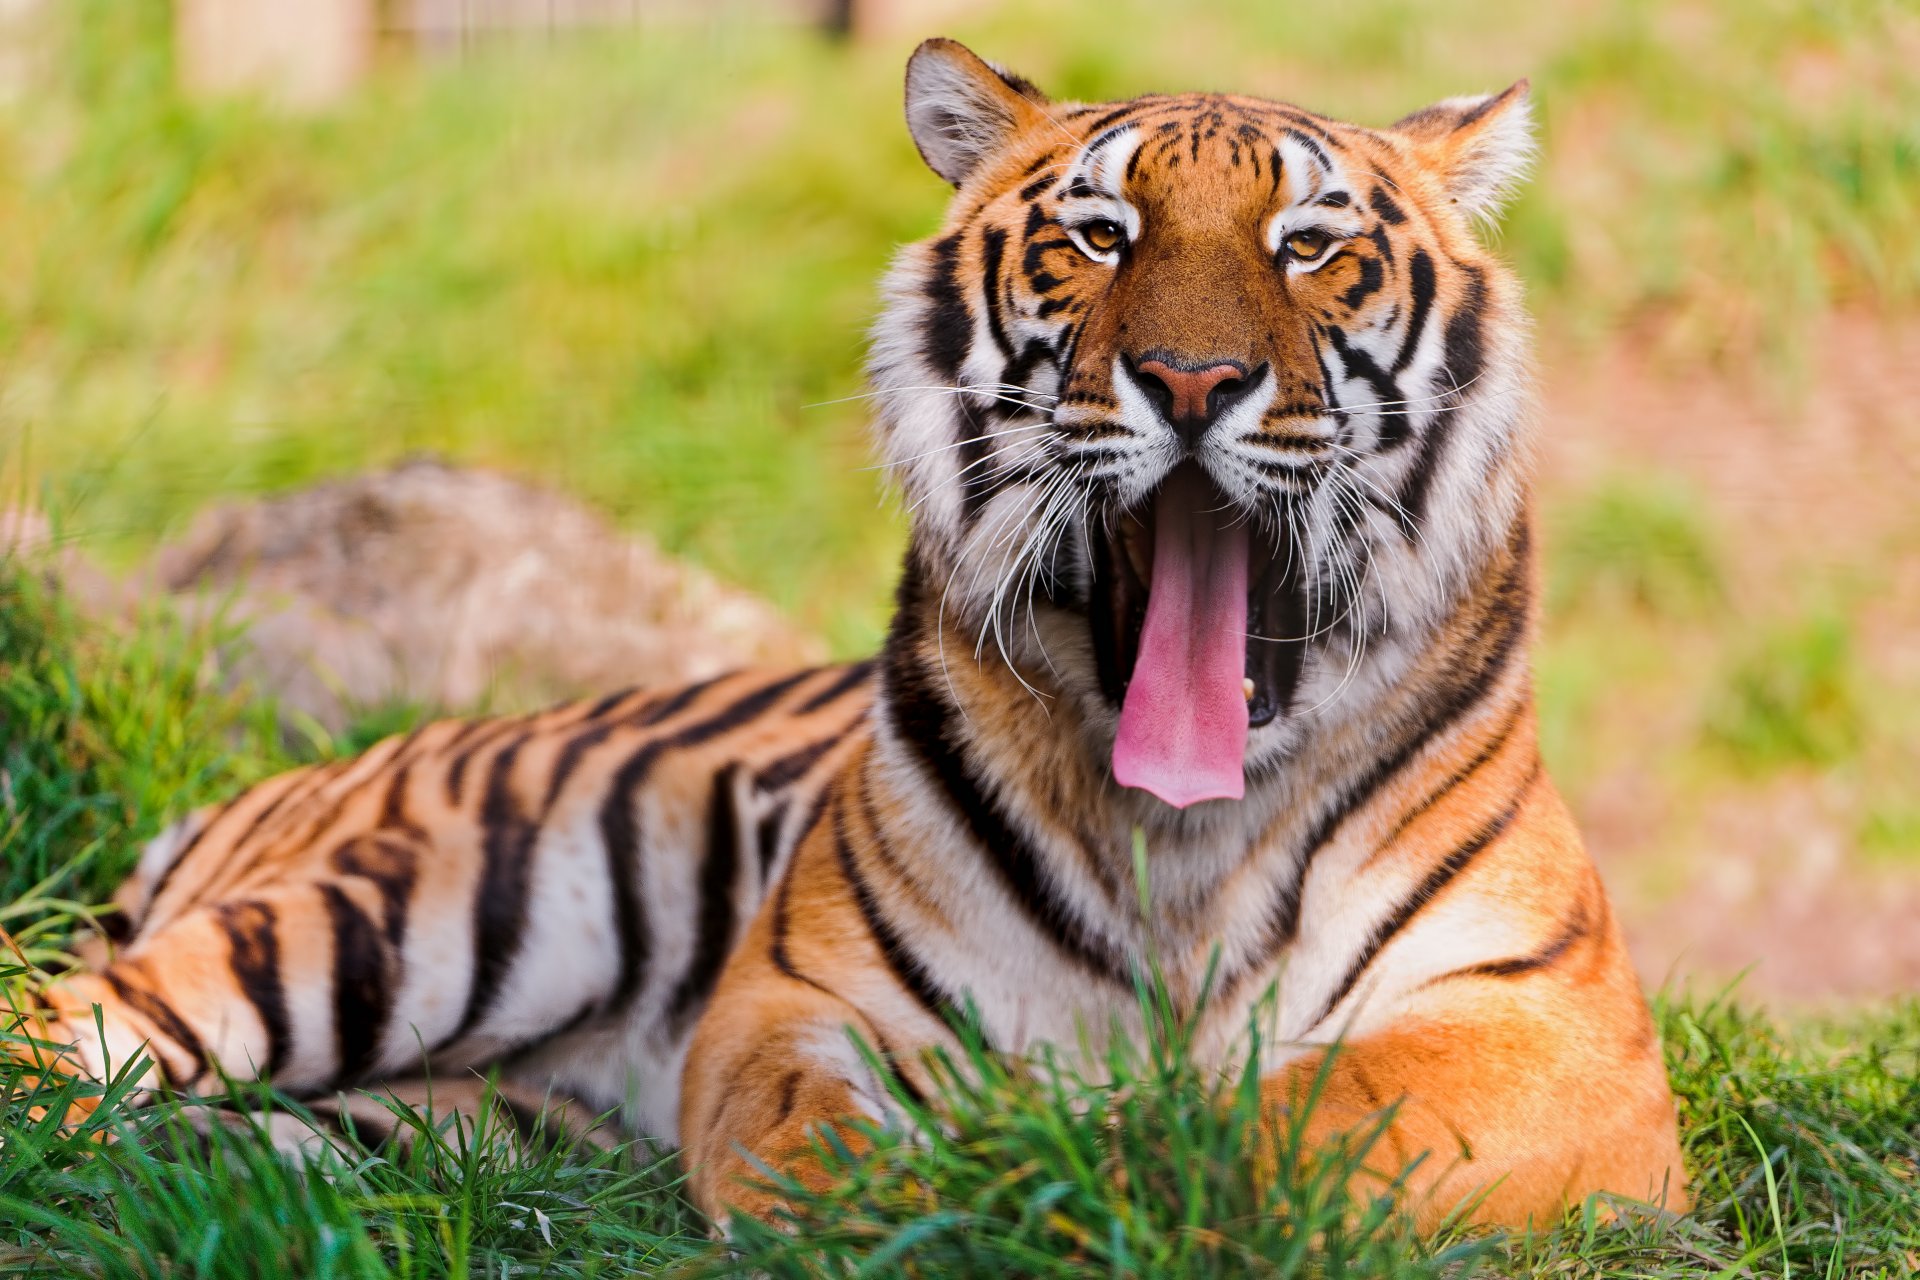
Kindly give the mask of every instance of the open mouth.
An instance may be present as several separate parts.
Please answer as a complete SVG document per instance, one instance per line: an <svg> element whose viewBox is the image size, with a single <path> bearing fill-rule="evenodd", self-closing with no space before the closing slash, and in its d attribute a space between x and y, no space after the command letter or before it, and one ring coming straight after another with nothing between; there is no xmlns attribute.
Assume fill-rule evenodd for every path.
<svg viewBox="0 0 1920 1280"><path fill-rule="evenodd" d="M1243 795L1248 732L1285 711L1292 698L1304 647L1304 603L1297 579L1297 556L1236 510L1197 465L1188 461L1173 471L1147 502L1115 518L1110 537L1095 539L1090 625L1102 688L1122 708L1112 764L1117 782L1149 791L1175 807Z"/></svg>

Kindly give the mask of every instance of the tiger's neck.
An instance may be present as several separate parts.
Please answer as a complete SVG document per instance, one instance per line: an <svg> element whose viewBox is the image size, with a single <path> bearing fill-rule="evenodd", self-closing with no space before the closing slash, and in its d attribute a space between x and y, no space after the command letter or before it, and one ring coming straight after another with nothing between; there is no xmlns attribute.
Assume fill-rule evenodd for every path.
<svg viewBox="0 0 1920 1280"><path fill-rule="evenodd" d="M1250 758L1246 798L1178 810L1113 782L1110 765L1114 714L1092 670L1083 620L1063 612L1042 629L1052 661L1013 666L990 647L977 653L969 630L942 616L938 574L910 553L886 654L878 765L903 793L931 774L960 825L995 859L1014 858L1021 893L1053 882L1066 896L1104 898L1116 932L1137 912L1132 849L1134 831L1145 835L1159 926L1209 933L1221 929L1221 914L1257 863L1261 879L1297 878L1332 825L1371 797L1416 752L1443 744L1463 717L1496 693L1506 702L1531 702L1526 653L1533 623L1533 556L1529 514L1523 509L1470 575L1454 606L1418 634L1399 634L1370 670L1347 673L1340 698L1287 726L1281 747ZM1263 888L1286 898L1284 883Z"/></svg>

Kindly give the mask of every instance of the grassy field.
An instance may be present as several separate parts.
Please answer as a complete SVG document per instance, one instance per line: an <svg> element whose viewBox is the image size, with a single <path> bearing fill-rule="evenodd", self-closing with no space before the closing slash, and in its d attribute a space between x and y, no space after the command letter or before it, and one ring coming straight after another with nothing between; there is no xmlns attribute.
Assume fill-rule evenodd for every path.
<svg viewBox="0 0 1920 1280"><path fill-rule="evenodd" d="M0 494L49 506L88 552L128 565L212 499L284 489L425 450L541 476L782 605L851 654L878 636L900 531L865 456L857 363L877 273L894 246L932 228L944 194L906 142L896 95L907 42L839 49L802 30L701 25L481 51L442 66L396 62L341 110L304 120L175 96L160 0L61 0L39 81L0 109ZM1920 1274L1920 1010L1912 999L1787 1019L1699 990L1659 1006L1701 1208L1678 1225L1582 1216L1531 1239L1410 1238L1400 1222L1337 1195L1338 1152L1264 1193L1240 1172L1251 1117L1184 1062L1174 1028L1105 1084L993 1075L988 1088L951 1099L955 1134L925 1147L887 1144L794 1239L755 1236L735 1256L716 1251L674 1190L674 1169L641 1151L512 1159L483 1142L434 1144L301 1177L247 1137L169 1145L166 1108L131 1119L157 1134L108 1151L34 1121L20 1098L0 1118L0 1271L39 1275L900 1274L1027 1276L1453 1275L1908 1276ZM1548 345L1578 355L1629 338L1656 368L1747 378L1782 402L1826 393L1811 353L1837 314L1893 324L1920 305L1920 10L1873 0L1526 5L1514 0L1375 0L1308 11L1251 0L1174 7L1131 0L986 7L951 31L1068 96L1201 86L1248 89L1379 122L1438 97L1533 77L1544 129L1544 169L1498 235L1528 281ZM1790 513L1750 538L1695 476L1621 449L1606 468L1562 470L1548 498L1550 624L1539 673L1549 759L1577 800L1605 795L1626 760L1659 777L1660 844L1721 839L1706 810L1816 787L1839 814L1849 856L1907 870L1920 864L1920 674L1898 663L1904 615L1884 613L1920 529L1889 526L1833 573L1802 557ZM0 922L21 947L11 985L57 963L70 932L164 819L292 762L353 751L372 729L284 742L265 703L211 684L206 654L225 637L155 612L114 630L76 617L23 566L0 564Z"/></svg>
<svg viewBox="0 0 1920 1280"><path fill-rule="evenodd" d="M192 105L171 90L164 0L62 0L73 21L41 84L0 109L0 429L17 441L0 463L69 507L73 531L124 560L216 496L278 489L426 449L552 479L789 608L851 652L877 637L899 535L865 460L861 404L858 363L877 273L895 245L931 230L944 196L905 138L897 94L908 40L838 49L797 28L699 25L528 47L501 45L447 66L397 65L337 113L293 122L245 104ZM1438 98L1533 77L1543 126L1544 168L1500 232L1553 336L1578 343L1632 326L1675 355L1791 366L1803 335L1835 304L1901 309L1920 297L1920 92L1910 72L1916 17L1909 5L1860 0L1534 6L1513 0L1373 0L1301 14L1255 0L1167 8L1131 0L988 6L953 30L1066 97L1211 86L1267 93L1377 123Z"/></svg>

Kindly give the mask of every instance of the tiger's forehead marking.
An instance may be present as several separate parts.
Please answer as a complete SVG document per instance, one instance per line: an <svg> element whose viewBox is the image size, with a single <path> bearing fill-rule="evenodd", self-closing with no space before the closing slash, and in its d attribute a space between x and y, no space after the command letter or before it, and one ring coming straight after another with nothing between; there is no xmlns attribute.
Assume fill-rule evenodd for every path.
<svg viewBox="0 0 1920 1280"><path fill-rule="evenodd" d="M1087 139L1066 163L1054 192L1064 207L1077 202L1138 202L1183 197L1201 183L1215 201L1275 210L1310 204L1336 209L1355 206L1344 162L1350 147L1334 135L1332 123L1279 104L1213 94L1142 98L1097 116L1086 125Z"/></svg>

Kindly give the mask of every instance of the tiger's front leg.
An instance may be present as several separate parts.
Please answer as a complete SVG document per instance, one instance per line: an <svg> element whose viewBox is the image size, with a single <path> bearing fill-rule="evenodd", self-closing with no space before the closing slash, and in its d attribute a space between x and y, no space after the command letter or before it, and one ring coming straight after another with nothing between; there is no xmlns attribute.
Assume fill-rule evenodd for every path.
<svg viewBox="0 0 1920 1280"><path fill-rule="evenodd" d="M939 1029L892 977L852 897L853 891L824 837L830 819L820 823L732 958L690 1044L681 1090L680 1134L693 1200L711 1219L724 1223L730 1211L770 1219L782 1203L768 1184L768 1171L823 1191L831 1182L814 1149L815 1138L830 1128L847 1147L858 1152L866 1142L856 1127L861 1120L883 1121L889 1113L889 1086L856 1046L855 1036L896 1068L920 1050Z"/></svg>
<svg viewBox="0 0 1920 1280"><path fill-rule="evenodd" d="M1298 1132L1297 1156L1313 1152L1343 1134L1365 1137L1381 1126L1351 1189L1359 1203L1378 1198L1404 1178L1399 1193L1422 1230L1431 1230L1458 1211L1475 1223L1548 1225L1595 1191L1623 1194L1679 1213L1687 1208L1684 1171L1673 1128L1672 1107L1651 1022L1629 1042L1596 1033L1607 1021L1582 1017L1578 1000L1554 1002L1547 991L1503 990L1501 978L1486 978L1481 989L1415 1007L1386 1030L1299 1058L1265 1077L1261 1087L1275 1124L1263 1134L1262 1176L1281 1176L1272 1147L1282 1133ZM1297 1113L1304 1122L1291 1131L1288 1118Z"/></svg>

